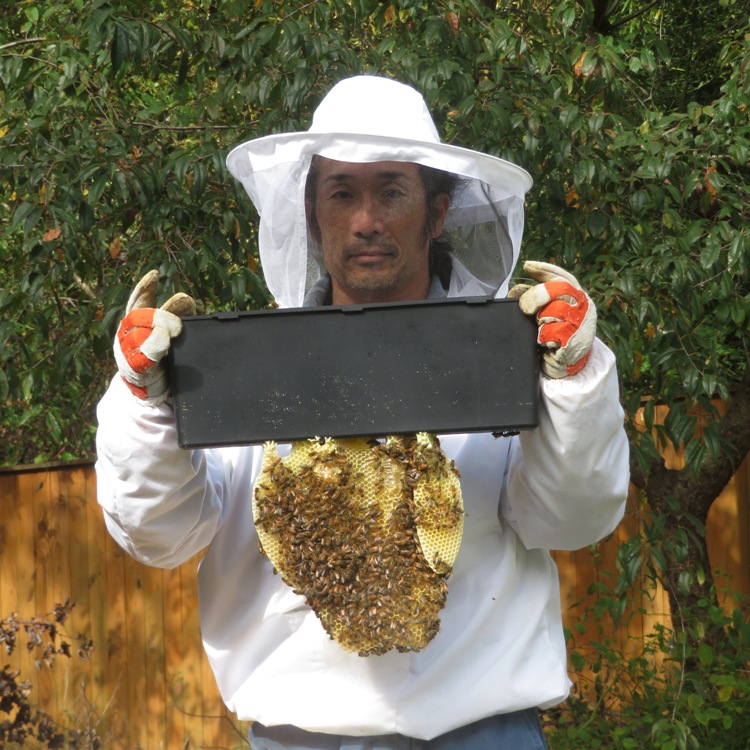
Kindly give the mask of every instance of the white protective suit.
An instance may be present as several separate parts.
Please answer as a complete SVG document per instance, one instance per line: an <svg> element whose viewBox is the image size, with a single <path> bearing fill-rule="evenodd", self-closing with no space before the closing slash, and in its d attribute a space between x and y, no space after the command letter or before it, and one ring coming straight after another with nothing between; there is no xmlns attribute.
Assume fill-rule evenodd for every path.
<svg viewBox="0 0 750 750"><path fill-rule="evenodd" d="M397 733L426 740L491 715L537 706L550 707L569 694L557 572L548 550L581 548L611 533L622 516L628 485L628 453L613 354L597 339L589 361L579 374L559 380L541 379L540 427L517 436L499 438L479 433L441 436L441 446L460 472L465 512L463 542L448 583L448 595L437 636L420 652L361 657L345 651L329 637L302 597L293 593L260 552L252 517L251 491L263 458L261 446L188 451L178 448L174 416L169 402L155 405L137 399L117 376L99 405L98 464L99 498L110 533L127 552L148 565L172 568L205 549L198 575L203 642L225 702L240 717L270 725L291 724L307 730L354 735ZM270 288L285 305L298 305L321 275L305 249L297 266L285 255L281 274L272 236L287 238L279 227L295 225L296 243L309 247L298 215L269 226L268 203L283 200L289 187L256 191L259 159L250 142L229 155L230 170L243 180L261 212L261 255L271 272ZM523 188L529 184L509 167L506 176L519 190L506 190L492 210L500 205L505 267L497 279L482 279L503 295L520 246ZM296 184L305 177L298 164L309 164L309 154L342 147L342 138L325 135L317 141L303 133L281 171ZM463 258L450 284L450 296L473 293L478 266ZM403 148L397 159L438 163L448 146ZM380 160L392 144L380 144L362 161ZM465 149L460 152L468 167L455 171L476 178ZM280 150L291 148L286 136L276 136ZM262 159L275 150L261 139Z"/></svg>

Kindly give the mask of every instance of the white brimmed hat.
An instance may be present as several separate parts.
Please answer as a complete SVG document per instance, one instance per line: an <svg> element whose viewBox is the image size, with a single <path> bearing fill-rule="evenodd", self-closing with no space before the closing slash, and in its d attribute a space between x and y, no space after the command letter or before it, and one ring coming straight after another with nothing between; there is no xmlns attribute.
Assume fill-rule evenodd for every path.
<svg viewBox="0 0 750 750"><path fill-rule="evenodd" d="M461 175L465 184L452 201L445 227L457 260L495 294L505 295L508 280L519 254L523 227L523 199L533 183L529 174L521 168L497 157L441 142L422 95L409 86L380 76L356 76L337 83L317 107L309 131L271 135L249 141L234 148L226 159L230 173L241 182L260 214L259 248L261 261L268 288L282 307L300 307L309 288L324 274L319 249L308 233L305 212L305 183L312 157L316 155L347 162L404 161ZM449 296L460 296L463 284L451 285Z"/></svg>

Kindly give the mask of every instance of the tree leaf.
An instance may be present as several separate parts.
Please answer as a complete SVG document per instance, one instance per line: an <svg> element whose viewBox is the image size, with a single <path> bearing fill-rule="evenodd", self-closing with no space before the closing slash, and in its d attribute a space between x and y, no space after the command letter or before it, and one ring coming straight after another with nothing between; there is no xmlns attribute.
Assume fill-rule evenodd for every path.
<svg viewBox="0 0 750 750"><path fill-rule="evenodd" d="M80 202L78 212L78 218L80 230L83 234L87 234L91 229L95 222L95 218L93 210L89 204L85 201Z"/></svg>

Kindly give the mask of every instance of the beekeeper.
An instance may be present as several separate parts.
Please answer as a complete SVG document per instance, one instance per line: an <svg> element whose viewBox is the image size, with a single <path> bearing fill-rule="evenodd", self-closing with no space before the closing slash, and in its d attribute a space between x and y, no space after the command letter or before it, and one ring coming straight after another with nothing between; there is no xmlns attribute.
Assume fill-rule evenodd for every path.
<svg viewBox="0 0 750 750"><path fill-rule="evenodd" d="M253 721L252 748L440 749L545 748L537 711L564 701L569 691L557 572L548 550L582 548L611 533L621 518L628 485L628 454L613 354L595 336L596 315L592 302L572 275L550 264L526 263L524 276L533 284L513 290L526 314L536 317L543 352L540 427L508 438L478 433L441 436L442 450L458 469L465 513L463 541L453 568L437 634L422 650L366 656L350 653L329 637L307 602L272 571L271 561L260 552L252 511L251 492L262 463L262 446L180 450L162 358L194 302L182 294L155 310L157 275L148 274L133 292L114 347L119 370L98 408L98 494L109 532L126 551L147 565L173 568L205 549L198 575L203 641L223 698L240 719ZM267 285L281 307L495 294L506 297L522 243L524 194L531 186L530 176L519 167L489 155L441 143L423 99L413 88L384 78L363 75L339 82L322 101L307 132L267 136L238 146L228 156L229 171L240 180L260 213L259 252Z"/></svg>

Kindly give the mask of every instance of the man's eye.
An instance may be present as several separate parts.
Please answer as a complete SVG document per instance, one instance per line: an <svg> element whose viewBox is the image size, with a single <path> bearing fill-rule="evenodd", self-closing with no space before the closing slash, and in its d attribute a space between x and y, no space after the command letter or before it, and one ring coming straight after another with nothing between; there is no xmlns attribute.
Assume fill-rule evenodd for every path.
<svg viewBox="0 0 750 750"><path fill-rule="evenodd" d="M338 190L330 194L329 198L332 200L343 200L347 199L351 197L351 193L349 191L341 189L343 190Z"/></svg>
<svg viewBox="0 0 750 750"><path fill-rule="evenodd" d="M384 196L391 200L401 199L405 197L405 193L401 190L397 188L390 188L384 191Z"/></svg>

